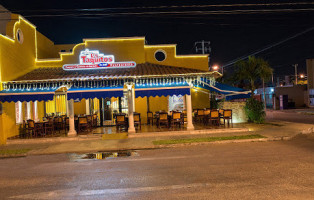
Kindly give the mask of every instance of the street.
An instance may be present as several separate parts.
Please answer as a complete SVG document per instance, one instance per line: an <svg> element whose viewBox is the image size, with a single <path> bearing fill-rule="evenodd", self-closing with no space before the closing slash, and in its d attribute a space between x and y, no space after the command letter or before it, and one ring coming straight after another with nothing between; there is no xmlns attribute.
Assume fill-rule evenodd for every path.
<svg viewBox="0 0 314 200"><path fill-rule="evenodd" d="M175 148L137 151L135 155L129 157L113 158L102 160L87 160L73 159L73 154L66 154L31 156L19 158L0 159L0 199L314 199L314 140L303 136L299 136L290 141L213 144L204 144L179 147Z"/></svg>
<svg viewBox="0 0 314 200"><path fill-rule="evenodd" d="M266 117L266 119L271 121L276 120L291 122L297 123L314 124L314 115L313 109L303 109L305 110L299 109L300 110L294 109L290 109L292 110L267 110ZM306 114L306 112L310 113L312 114Z"/></svg>

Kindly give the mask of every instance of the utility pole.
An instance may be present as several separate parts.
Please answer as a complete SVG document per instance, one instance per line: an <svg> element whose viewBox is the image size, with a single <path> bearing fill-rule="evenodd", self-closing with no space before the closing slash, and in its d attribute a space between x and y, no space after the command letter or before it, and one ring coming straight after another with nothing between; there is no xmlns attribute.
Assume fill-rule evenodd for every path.
<svg viewBox="0 0 314 200"><path fill-rule="evenodd" d="M201 50L202 54L209 53L207 54L211 53L210 42L211 41L207 41L201 40L203 41L199 41L195 42L194 46L195 46L196 53L198 53L199 50ZM209 66L210 58L210 57L208 57L208 64Z"/></svg>
<svg viewBox="0 0 314 200"><path fill-rule="evenodd" d="M297 70L298 64L294 64L293 66L295 67L295 85L299 84L298 83Z"/></svg>
<svg viewBox="0 0 314 200"><path fill-rule="evenodd" d="M202 40L203 41L199 41L195 42L195 46L196 54L200 49L202 53L202 54L209 53L211 52L210 43L210 41L206 41Z"/></svg>

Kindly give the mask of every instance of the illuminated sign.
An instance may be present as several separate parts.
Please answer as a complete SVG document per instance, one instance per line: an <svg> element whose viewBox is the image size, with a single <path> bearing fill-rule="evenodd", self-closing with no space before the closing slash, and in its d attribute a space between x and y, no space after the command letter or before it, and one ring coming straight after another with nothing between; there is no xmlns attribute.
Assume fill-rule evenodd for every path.
<svg viewBox="0 0 314 200"><path fill-rule="evenodd" d="M69 64L63 65L63 69L66 70L81 70L94 69L123 68L134 68L137 64L133 61L119 62L115 62L114 55L105 55L101 53L100 54L98 50L91 51L87 49L84 49L86 50L80 52L80 56L79 57L80 63L78 64Z"/></svg>

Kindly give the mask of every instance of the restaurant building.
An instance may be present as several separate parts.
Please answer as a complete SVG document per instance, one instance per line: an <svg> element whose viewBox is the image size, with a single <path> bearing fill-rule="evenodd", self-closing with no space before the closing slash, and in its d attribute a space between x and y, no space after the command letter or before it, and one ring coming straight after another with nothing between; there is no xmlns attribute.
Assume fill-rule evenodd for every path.
<svg viewBox="0 0 314 200"><path fill-rule="evenodd" d="M208 55L176 55L176 44L147 45L144 37L114 38L84 39L82 43L58 45L37 31L36 26L31 23L21 16L16 14L10 14L11 20L4 23L6 32L0 35L0 143L5 143L7 138L19 135L19 129L24 120L31 119L38 121L48 115L67 115L70 120L70 129L68 135L76 135L74 124L74 115L97 114L100 125L109 125L113 123L113 114L119 112L127 113L129 117L129 133L135 132L132 116L135 111L142 115L142 123L146 122L146 111L171 110L187 110L187 130L193 130L192 115L192 108L210 108L210 90L226 94L226 98L234 98L248 95L247 91L238 90L232 93L214 82L221 74L217 72L210 72L208 65Z"/></svg>

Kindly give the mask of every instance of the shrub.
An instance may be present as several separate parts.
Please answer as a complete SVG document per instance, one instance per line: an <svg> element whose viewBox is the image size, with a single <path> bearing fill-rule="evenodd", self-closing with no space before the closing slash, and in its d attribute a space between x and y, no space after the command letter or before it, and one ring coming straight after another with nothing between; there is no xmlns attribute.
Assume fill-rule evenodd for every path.
<svg viewBox="0 0 314 200"><path fill-rule="evenodd" d="M218 103L214 94L210 99L210 108L213 109L218 109Z"/></svg>
<svg viewBox="0 0 314 200"><path fill-rule="evenodd" d="M249 122L259 123L263 123L265 121L265 117L266 115L264 111L264 107L263 103L258 101L258 100L252 98L248 98L250 99L247 99L246 104L244 108L245 112Z"/></svg>

